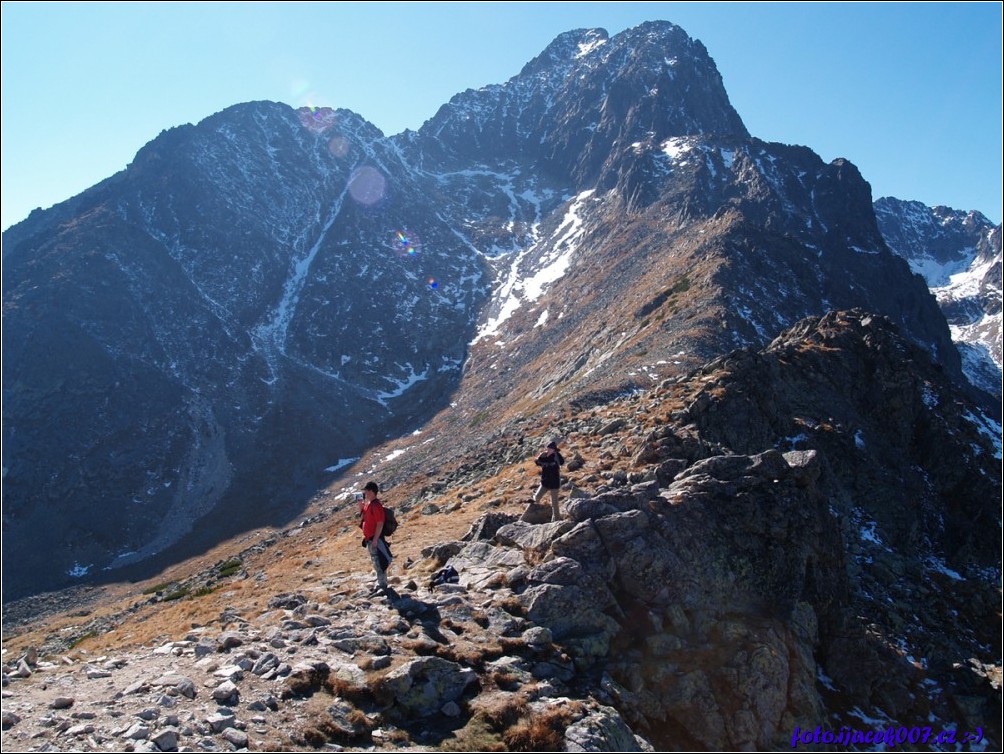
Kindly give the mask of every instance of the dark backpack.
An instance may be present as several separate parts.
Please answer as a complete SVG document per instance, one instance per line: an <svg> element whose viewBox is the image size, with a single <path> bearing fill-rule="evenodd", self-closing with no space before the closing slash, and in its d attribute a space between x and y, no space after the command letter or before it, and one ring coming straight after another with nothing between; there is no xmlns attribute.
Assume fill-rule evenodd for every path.
<svg viewBox="0 0 1004 754"><path fill-rule="evenodd" d="M393 508L384 506L385 515L385 519L382 531L382 536L387 537L393 534L398 529L398 524L395 513Z"/></svg>

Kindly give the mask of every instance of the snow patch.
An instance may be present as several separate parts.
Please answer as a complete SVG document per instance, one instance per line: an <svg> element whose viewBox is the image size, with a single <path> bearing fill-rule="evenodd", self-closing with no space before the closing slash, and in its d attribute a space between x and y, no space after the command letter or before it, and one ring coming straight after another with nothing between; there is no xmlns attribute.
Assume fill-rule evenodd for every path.
<svg viewBox="0 0 1004 754"><path fill-rule="evenodd" d="M594 37L588 41L582 42L578 44L578 52L575 57L577 58L581 58L586 56L596 49L607 43L607 40L600 37Z"/></svg>
<svg viewBox="0 0 1004 754"><path fill-rule="evenodd" d="M291 275L285 283L282 297L269 321L260 325L254 329L256 347L267 346L261 350L268 352L270 365L274 362L275 352L284 355L289 327L294 315L303 289L306 285L310 268L339 213L348 188L346 188L331 209L328 219L310 249L295 265Z"/></svg>
<svg viewBox="0 0 1004 754"><path fill-rule="evenodd" d="M880 546L883 544L876 531L876 522L870 522L867 526L863 526L859 531L860 537L862 540L867 541Z"/></svg>
<svg viewBox="0 0 1004 754"><path fill-rule="evenodd" d="M338 460L335 465L325 468L324 471L330 473L335 473L346 467L351 465L359 460L360 460L359 456L354 458L342 459Z"/></svg>
<svg viewBox="0 0 1004 754"><path fill-rule="evenodd" d="M979 296L982 282L997 260L991 259L982 264L971 267L949 275L947 286L933 287L932 291L940 301L941 296L950 291L952 298L973 297Z"/></svg>
<svg viewBox="0 0 1004 754"><path fill-rule="evenodd" d="M83 566L75 562L73 567L66 571L67 575L73 578L81 578L87 575L92 567L92 565Z"/></svg>
<svg viewBox="0 0 1004 754"><path fill-rule="evenodd" d="M776 447L779 449L786 446L788 450L793 450L797 449L797 444L801 442L807 442L809 439L808 435L804 433L799 433L799 434L786 437L777 443Z"/></svg>
<svg viewBox="0 0 1004 754"><path fill-rule="evenodd" d="M675 137L667 140L662 144L662 150L671 160L676 160L686 155L693 150L693 145L683 138Z"/></svg>
<svg viewBox="0 0 1004 754"><path fill-rule="evenodd" d="M501 327L523 304L535 301L555 282L561 279L567 271L584 231L584 224L580 214L583 204L595 192L591 189L576 196L555 233L556 238L549 250L541 255L540 266L534 274L521 278L522 263L535 252L541 251L541 244L537 243L517 256L513 262L506 280L499 290L500 305L497 314L482 325L471 345L475 344L486 338L497 335Z"/></svg>
<svg viewBox="0 0 1004 754"><path fill-rule="evenodd" d="M1004 448L1002 448L1002 425L991 419L981 412L978 416L968 411L964 414L964 418L976 427L977 431L991 442L994 448L995 458L999 460L1004 458ZM979 452L979 447L975 449Z"/></svg>
<svg viewBox="0 0 1004 754"><path fill-rule="evenodd" d="M929 383L925 383L922 388L922 400L925 406L930 409L935 409L939 404L939 400L937 395Z"/></svg>
<svg viewBox="0 0 1004 754"><path fill-rule="evenodd" d="M856 707L848 712L848 714L859 719L868 725L878 727L882 726L889 722L889 718L887 717L878 718L870 716L857 707Z"/></svg>
<svg viewBox="0 0 1004 754"><path fill-rule="evenodd" d="M416 384L428 379L428 368L420 374L415 372L413 365L407 363L403 368L407 369L408 373L406 377L393 383L394 387L390 390L376 393L376 399L385 407L387 407L387 401L393 398L399 397Z"/></svg>
<svg viewBox="0 0 1004 754"><path fill-rule="evenodd" d="M965 581L964 577L952 569L948 568L946 564L935 556L930 555L925 562L928 569L942 574L947 576L953 580L958 581Z"/></svg>

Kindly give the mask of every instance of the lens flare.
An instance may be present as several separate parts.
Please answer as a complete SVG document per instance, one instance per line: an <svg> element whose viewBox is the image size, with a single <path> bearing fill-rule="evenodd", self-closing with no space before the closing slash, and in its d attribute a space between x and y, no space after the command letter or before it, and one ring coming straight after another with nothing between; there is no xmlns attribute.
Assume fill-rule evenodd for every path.
<svg viewBox="0 0 1004 754"><path fill-rule="evenodd" d="M297 114L302 125L313 133L320 134L324 132L337 124L338 120L336 112L331 107L320 107L309 104L297 109Z"/></svg>
<svg viewBox="0 0 1004 754"><path fill-rule="evenodd" d="M439 283L433 278L429 278L428 284L431 289L438 289L439 285Z"/></svg>
<svg viewBox="0 0 1004 754"><path fill-rule="evenodd" d="M331 138L328 144L329 151L335 158L342 158L346 156L350 147L350 142L344 136L336 135Z"/></svg>
<svg viewBox="0 0 1004 754"><path fill-rule="evenodd" d="M366 206L373 206L384 198L386 190L386 178L376 169L369 166L363 166L354 171L349 179L348 186L349 193L355 201Z"/></svg>
<svg viewBox="0 0 1004 754"><path fill-rule="evenodd" d="M421 250L421 241L416 234L408 230L397 230L392 233L390 243L395 252L403 256L416 256Z"/></svg>

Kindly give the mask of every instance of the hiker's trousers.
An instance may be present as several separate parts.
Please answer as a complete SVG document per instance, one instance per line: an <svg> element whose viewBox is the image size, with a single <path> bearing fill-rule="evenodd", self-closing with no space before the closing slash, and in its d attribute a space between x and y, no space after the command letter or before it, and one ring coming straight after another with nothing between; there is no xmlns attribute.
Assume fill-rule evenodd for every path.
<svg viewBox="0 0 1004 754"><path fill-rule="evenodd" d="M392 557L382 537L370 540L367 546L374 568L376 574L378 585L383 588L388 587L386 570L392 559Z"/></svg>

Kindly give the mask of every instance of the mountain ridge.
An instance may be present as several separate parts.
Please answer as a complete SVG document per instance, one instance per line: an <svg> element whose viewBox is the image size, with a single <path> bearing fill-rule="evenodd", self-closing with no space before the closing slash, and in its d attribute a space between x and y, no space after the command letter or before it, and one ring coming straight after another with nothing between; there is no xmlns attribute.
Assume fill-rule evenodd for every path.
<svg viewBox="0 0 1004 754"><path fill-rule="evenodd" d="M906 202L886 197L876 201L876 214L890 247L907 261L915 273L922 276L935 295L951 327L953 338L963 356L966 374L971 383L1000 401L1002 360L1001 335L1001 226L995 226L978 211L965 212L942 206L926 207L918 202Z"/></svg>
<svg viewBox="0 0 1004 754"><path fill-rule="evenodd" d="M658 23L610 37L593 30L573 32L506 83L453 98L493 117L469 118L449 103L418 131L389 137L351 112L251 102L161 134L120 174L5 234L5 334L23 349L5 367L5 528L5 594L66 581L66 574L168 556L201 514L225 535L289 519L343 462L440 414L448 395L455 405L444 435L478 438L522 413L551 412L584 396L635 389L695 367L723 351L765 343L783 327L821 310L861 305L894 318L956 375L960 366L946 325L924 289L886 249L874 221L869 187L855 167L841 159L826 166L811 150L750 140L703 45L672 24ZM758 282L777 274L790 284L783 304ZM490 302L496 273L508 277L510 297ZM664 98L686 83L702 82L672 107ZM55 552L35 546L40 535L60 543ZM492 398L517 397L501 410ZM112 521L127 533L117 542ZM60 366L52 354L73 354Z"/></svg>

